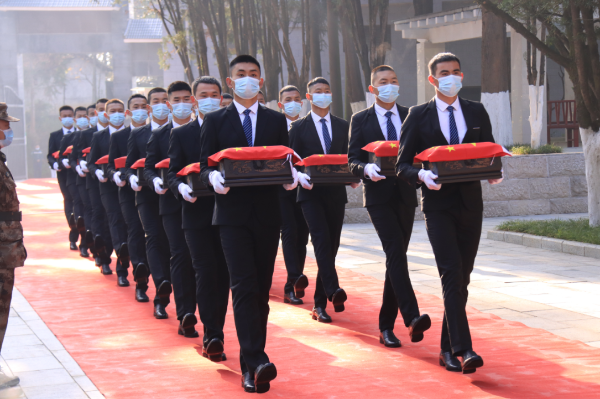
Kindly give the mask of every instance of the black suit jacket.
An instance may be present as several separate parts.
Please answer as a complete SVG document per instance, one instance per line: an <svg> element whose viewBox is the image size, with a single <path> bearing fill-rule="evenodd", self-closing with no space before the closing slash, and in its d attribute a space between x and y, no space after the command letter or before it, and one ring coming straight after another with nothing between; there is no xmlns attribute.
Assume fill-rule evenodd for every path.
<svg viewBox="0 0 600 399"><path fill-rule="evenodd" d="M151 189L153 189L153 179L159 177L158 171L154 165L167 158L168 154L170 134L173 127L171 122L153 131L147 144L146 151L146 158L144 170L144 175ZM181 212L181 203L176 199L172 190L168 190L164 195L159 195L160 215L166 215ZM168 181L164 181L163 189L169 187Z"/></svg>
<svg viewBox="0 0 600 399"><path fill-rule="evenodd" d="M57 162L59 168L57 172L57 176L65 176L66 172L64 166L54 158L53 153L59 151L62 138L64 135L62 127L60 129L54 132L50 133L47 158L50 168L53 169L53 163Z"/></svg>
<svg viewBox="0 0 600 399"><path fill-rule="evenodd" d="M76 185L86 185L86 177L80 177L77 173L75 169L78 164L78 159L80 159L82 155L77 155L76 151L79 144L82 130L79 130L73 133L72 143L73 147L72 152L68 155L68 159L72 169L76 174ZM84 129L87 130L89 129Z"/></svg>
<svg viewBox="0 0 600 399"><path fill-rule="evenodd" d="M317 154L325 154L312 115L310 111L306 116L297 120L292 123L289 133L290 147L302 158ZM311 190L306 190L299 185L297 200L299 202L317 198L331 200L331 201L347 203L347 197L345 185L314 185ZM330 154L347 154L348 148L348 139L349 125L347 121L330 114L331 121L332 139Z"/></svg>
<svg viewBox="0 0 600 399"><path fill-rule="evenodd" d="M212 223L215 201L214 195L201 197L198 197L194 203L187 202L181 196L178 189L179 184L186 183L185 177L178 177L177 173L182 169L188 165L197 162L200 156L200 127L199 120L197 119L189 123L171 130L170 141L168 153L170 160L168 176L170 190L182 203L183 229L203 228L210 227Z"/></svg>
<svg viewBox="0 0 600 399"><path fill-rule="evenodd" d="M118 171L115 167L115 159L127 156L127 145L131 130L131 126L130 126L111 134L109 142L109 151L108 174L110 180L113 180L114 174ZM119 198L120 202L135 201L135 192L127 185L118 188L119 192ZM121 180L127 181L127 173L122 172L120 176Z"/></svg>
<svg viewBox="0 0 600 399"><path fill-rule="evenodd" d="M110 139L110 128L108 127L92 134L91 149L88 158L88 169L94 178L97 179L96 172L100 167L95 162L104 156L108 155ZM106 173L104 177L108 179L106 182L99 182L101 194L117 191L117 187Z"/></svg>
<svg viewBox="0 0 600 399"><path fill-rule="evenodd" d="M148 125L131 130L127 144L126 175L125 177L128 182L131 175L137 175L137 170L130 168L138 159L146 158L146 150L147 144L152 132L152 126L150 122ZM136 206L149 201L159 201L158 195L152 188L143 185L142 190L135 192Z"/></svg>
<svg viewBox="0 0 600 399"><path fill-rule="evenodd" d="M90 147L92 139L94 133L98 131L97 125L93 127L79 132L79 133L74 144L72 156L76 159L80 159L84 158L89 165L89 153L84 157L82 154L83 149ZM85 177L86 187L89 189L92 184L97 184L99 183L94 174L88 172Z"/></svg>
<svg viewBox="0 0 600 399"><path fill-rule="evenodd" d="M449 145L441 130L436 106L435 98L427 103L412 107L402 127L400 142L400 148L396 168L397 176L416 188L418 180L418 169L412 166L415 155L431 147ZM422 184L422 211L448 209L463 204L468 210L483 211L482 191L480 181L444 184L440 190L430 190ZM489 116L483 104L476 102L459 98L460 104L467 127L467 131L462 143L494 142Z"/></svg>
<svg viewBox="0 0 600 399"><path fill-rule="evenodd" d="M371 142L380 141L384 141L385 137L381 129L374 105L353 115L350 124L350 141L348 153L350 171L356 176L363 179L363 205L367 206L387 203L389 201L393 199L401 202L406 206L416 207L418 205L415 186L413 187L394 177L386 177L386 179L375 182L364 176L364 167L368 164L369 153L361 149ZM396 104L399 116L403 124L408 114L408 108Z"/></svg>
<svg viewBox="0 0 600 399"><path fill-rule="evenodd" d="M64 135L61 140L59 148L59 157L57 161L62 168L66 169L65 171L67 175L67 185L76 184L78 175L74 167L71 163L68 156L63 155L64 151L70 146L73 145L76 134L79 131L73 131L72 133ZM64 168L63 159L69 160L70 168Z"/></svg>
<svg viewBox="0 0 600 399"><path fill-rule="evenodd" d="M281 186L255 186L231 188L227 195L215 194L216 203L213 221L213 225L244 225L254 214L263 223L269 225L281 225L278 190ZM247 147L248 143L244 134L241 119L233 102L228 107L206 114L201 129L201 135L200 154L201 178L206 185L210 187L209 174L218 168L208 165L208 157L224 149L235 147ZM285 114L259 106L257 112L257 118L254 145L259 146L288 145L288 134Z"/></svg>

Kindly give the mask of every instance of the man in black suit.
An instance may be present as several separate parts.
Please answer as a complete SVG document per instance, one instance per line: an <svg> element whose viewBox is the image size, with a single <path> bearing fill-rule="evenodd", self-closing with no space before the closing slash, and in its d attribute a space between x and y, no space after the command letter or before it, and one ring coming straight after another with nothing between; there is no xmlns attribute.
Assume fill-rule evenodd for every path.
<svg viewBox="0 0 600 399"><path fill-rule="evenodd" d="M284 289L284 303L290 303L294 305L303 304L304 289L308 286L308 278L303 274L307 250L309 231L300 205L297 201L298 189L288 191L280 188L280 200L282 223L281 232L282 250L288 276ZM300 91L294 86L289 85L282 88L279 93L279 101L278 105L286 117L286 123L289 131L293 122L299 119L302 105Z"/></svg>
<svg viewBox="0 0 600 399"><path fill-rule="evenodd" d="M265 351L269 306L268 302L280 232L281 218L277 186L224 187L224 178L216 167L208 165L208 157L226 148L236 147L288 145L288 135L284 115L259 105L257 99L259 90L263 83L260 66L254 57L242 54L230 61L230 75L227 79L227 84L234 92L234 102L229 106L207 114L201 128L200 163L202 180L208 186L212 186L216 192L213 225L219 226L221 242L229 271L235 321L240 348L240 361L242 373L242 386L246 392L266 392L277 373L275 365L271 363ZM293 171L294 183L285 186L291 190L297 186L297 176Z"/></svg>
<svg viewBox="0 0 600 399"><path fill-rule="evenodd" d="M312 314L312 319L327 323L333 321L325 311L328 299L333 303L335 313L345 310L344 302L348 299L345 291L340 287L335 266L335 259L339 247L347 198L345 185L325 185L314 187L307 174L298 172L300 184L297 200L300 204L309 229L315 253L318 269ZM303 158L317 154L348 154L348 122L329 113L332 96L329 82L321 76L310 81L307 86L307 97L311 102L311 113L291 124L290 133L290 147ZM352 183L353 188L358 187L359 183Z"/></svg>
<svg viewBox="0 0 600 399"><path fill-rule="evenodd" d="M149 302L147 294L149 271L147 264L144 232L135 203L135 193L127 184L124 170L116 170L115 163L116 159L127 156L127 145L131 130L145 125L148 117L146 96L139 94L134 94L128 99L126 115L131 116L131 125L110 135L109 146L109 160L107 168L109 177L118 187L118 194L121 211L127 226L127 240L134 279L136 283L135 298L138 302Z"/></svg>
<svg viewBox="0 0 600 399"><path fill-rule="evenodd" d="M124 121L125 117L124 110L124 103L118 99L111 99L106 104L106 110L102 113L109 123L107 128L94 133L92 138L90 151L87 162L87 167L91 174L95 175L100 183L100 197L107 216L112 244L117 256L116 270L118 278L118 285L122 287L130 286L127 279L129 263L129 253L127 241L127 227L121 211L117 186L113 182L109 181L109 176L105 176L104 172L100 166L96 164L99 159L108 155L110 139L110 135L124 128ZM103 263L103 274L113 274L109 267L106 271Z"/></svg>
<svg viewBox="0 0 600 399"><path fill-rule="evenodd" d="M349 167L354 175L363 179L364 185L363 203L377 232L386 255L386 271L382 304L379 316L380 342L387 347L400 347L401 343L393 331L399 308L413 343L423 340L423 332L430 328L431 322L428 315L420 315L418 304L410 279L406 254L413 228L415 211L417 204L416 189L394 177L379 176L380 169L375 163L369 163L368 153L361 148L372 142L379 141L398 141L402 125L408 114L408 108L395 103L399 88L397 76L392 67L384 65L372 69L370 92L378 96L374 105L353 115L350 126Z"/></svg>
<svg viewBox="0 0 600 399"><path fill-rule="evenodd" d="M483 359L473 351L466 309L469 283L481 235L483 212L482 189L479 181L444 184L436 184L437 176L429 170L413 168L412 164L415 155L431 147L482 142L494 142L489 116L482 104L457 97L462 84L463 76L459 59L451 53L439 53L429 63L429 82L436 87L436 96L429 102L411 108L402 128L400 147L396 169L398 176L414 187L422 183L422 209L425 215L427 231L433 250L441 279L445 312L442 327L440 364L450 371L475 372L477 368L483 366ZM499 180L489 180L490 184L499 184ZM456 357L461 357L460 363Z"/></svg>
<svg viewBox="0 0 600 399"><path fill-rule="evenodd" d="M194 100L191 91L191 87L186 82L177 81L170 84L167 90L168 98L167 105L173 112L173 120L162 127L153 131L147 144L144 176L146 180L159 196L159 209L163 226L167 236L171 256L170 267L171 280L173 288L177 317L181 324L186 315L195 313L196 308L194 271L190 253L182 227L182 216L181 203L175 196L174 192L168 189L168 182L164 182L160 176L156 164L168 158L169 141L172 128L178 127L190 122ZM186 320L187 335L191 337L198 337L191 319ZM165 280L163 290L171 291L171 284Z"/></svg>
<svg viewBox="0 0 600 399"><path fill-rule="evenodd" d="M70 219L73 212L73 198L67 186L67 180L68 174L66 168L55 158L53 154L60 150L60 146L63 136L74 132L74 111L72 107L68 105L62 105L59 110L59 120L61 121L62 127L57 131L50 133L47 158L50 168L56 171L57 178L60 190L63 196L64 202L64 211L70 230L69 234L70 250L78 250L77 241L79 234L76 228L74 221Z"/></svg>
<svg viewBox="0 0 600 399"><path fill-rule="evenodd" d="M154 317L158 319L164 319L168 318L165 308L170 302L171 285L169 243L162 221L159 208L159 196L149 185L141 185L137 175L137 171L130 168L137 160L146 158L146 147L153 130L158 129L168 124L168 118L169 110L166 104L168 99L167 93L165 89L158 87L150 90L148 94L148 102L147 109L152 115L150 123L142 127L133 129L130 134L127 145L127 156L125 173L132 189L136 192L135 197L136 205L140 219L144 229L146 240L146 252L151 275L156 289L156 294L153 301L154 305Z"/></svg>
<svg viewBox="0 0 600 399"><path fill-rule="evenodd" d="M223 330L227 309L229 293L229 275L219 236L219 227L212 225L215 200L214 195L199 197L192 196L192 190L183 177L178 177L177 173L186 166L197 162L200 156L200 130L205 114L219 109L221 98L221 84L213 77L204 76L195 80L192 86L198 110L198 118L171 131L168 155L170 159L168 179L170 189L182 202L182 226L191 256L195 277L196 300L201 321L204 327L203 346L203 355L213 360L224 360L223 345L224 337ZM189 336L188 331L192 331L197 319L192 312L184 316L180 329L185 336Z"/></svg>

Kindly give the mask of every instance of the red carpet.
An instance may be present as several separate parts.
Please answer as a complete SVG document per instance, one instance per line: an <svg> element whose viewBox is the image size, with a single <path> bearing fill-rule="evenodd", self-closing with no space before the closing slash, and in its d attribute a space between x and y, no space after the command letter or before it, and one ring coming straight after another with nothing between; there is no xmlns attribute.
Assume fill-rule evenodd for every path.
<svg viewBox="0 0 600 399"><path fill-rule="evenodd" d="M281 298L285 279L283 260L278 257L272 290L267 347L267 353L277 366L279 375L265 397L360 398L437 398L461 396L471 398L600 397L600 350L532 328L468 308L475 350L484 357L486 366L471 376L448 372L438 365L439 341L442 313L442 302L436 296L417 294L421 310L432 317L433 325L422 343L412 344L399 318L396 331L404 346L398 349L387 349L378 343L378 313L383 282L342 268L338 272L349 297L345 313L332 313L334 324L320 324L309 318L317 266L312 259L307 262L310 284L303 307L284 305ZM231 308L226 322L225 345L228 361L214 364L201 356L201 338L187 339L177 335L177 325L173 304L167 308L172 318L163 321L152 318L152 303L141 304L134 301L134 287L118 288L115 275L102 276L91 260L80 259L77 252L68 250L67 230L57 183L48 179L38 179L19 184L29 258L24 268L18 269L16 283L18 288L102 393L109 398L162 398L247 397L240 387L239 352Z"/></svg>

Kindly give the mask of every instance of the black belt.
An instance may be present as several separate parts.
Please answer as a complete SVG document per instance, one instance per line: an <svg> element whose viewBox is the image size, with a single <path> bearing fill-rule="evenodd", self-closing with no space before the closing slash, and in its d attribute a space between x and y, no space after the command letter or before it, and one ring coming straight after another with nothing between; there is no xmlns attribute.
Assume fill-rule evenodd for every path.
<svg viewBox="0 0 600 399"><path fill-rule="evenodd" d="M0 221L8 222L13 221L22 221L22 214L19 210L15 212L0 212Z"/></svg>

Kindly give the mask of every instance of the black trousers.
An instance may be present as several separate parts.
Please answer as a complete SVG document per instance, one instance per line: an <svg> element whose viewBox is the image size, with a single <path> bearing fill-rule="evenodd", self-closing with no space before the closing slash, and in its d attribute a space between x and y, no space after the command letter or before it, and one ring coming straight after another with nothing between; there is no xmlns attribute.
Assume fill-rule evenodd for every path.
<svg viewBox="0 0 600 399"><path fill-rule="evenodd" d="M110 255L113 250L112 240L108 223L108 219L101 198L98 181L94 181L88 190L89 199L92 206L92 220L91 229L94 236L100 235L105 243L106 249L106 253L108 258L103 260L106 263L110 264Z"/></svg>
<svg viewBox="0 0 600 399"><path fill-rule="evenodd" d="M59 186L59 188L63 196L64 202L64 211L66 218L68 224L70 216L74 211L74 199L70 190L67 184L67 173L70 171L64 170L57 173L57 179ZM77 242L79 235L77 229L73 229L69 228L69 242Z"/></svg>
<svg viewBox="0 0 600 399"><path fill-rule="evenodd" d="M177 316L178 320L182 320L186 313L195 313L196 309L196 296L195 275L190 254L184 233L182 227L182 216L181 211L166 215L162 215L162 221L168 240L170 252L170 271Z"/></svg>
<svg viewBox="0 0 600 399"><path fill-rule="evenodd" d="M386 270L382 304L379 316L379 325L380 331L393 330L399 309L402 315L405 326L408 327L414 318L420 316L418 304L410 279L406 253L408 249L414 222L415 208L406 206L397 200L392 199L387 203L368 206L367 211L381 241L383 249L386 255Z"/></svg>
<svg viewBox="0 0 600 399"><path fill-rule="evenodd" d="M258 366L270 361L265 351L269 305L269 292L271 287L275 261L277 254L280 229L280 225L266 225L254 215L251 220L240 226L219 226L222 246L229 271L235 322L240 349L240 362L242 373L248 372L253 373Z"/></svg>
<svg viewBox="0 0 600 399"><path fill-rule="evenodd" d="M127 227L127 240L131 262L134 268L140 263L148 264L146 254L144 231L135 203L135 197L125 195L124 199L120 188L119 193L121 211ZM131 190L128 186L123 189Z"/></svg>
<svg viewBox="0 0 600 399"><path fill-rule="evenodd" d="M85 225L87 230L92 230L93 209L89 194L84 183L80 185L76 185L83 205L83 216Z"/></svg>
<svg viewBox="0 0 600 399"><path fill-rule="evenodd" d="M288 277L284 289L284 293L294 292L293 286L296 280L303 274L307 251L307 247L309 232L308 227L301 208L300 204L296 202L296 192L294 189L292 195L280 196L280 206L282 218L281 237L283 254Z"/></svg>
<svg viewBox="0 0 600 399"><path fill-rule="evenodd" d="M203 342L205 343L215 338L225 341L223 331L228 304L230 279L221 243L218 226L210 226L205 228L184 230L185 236L190 252L193 266L195 273L196 300L201 321L204 328Z"/></svg>
<svg viewBox="0 0 600 399"><path fill-rule="evenodd" d="M161 217L159 213L159 200L145 202L137 205L138 213L145 232L146 248L149 269L156 289L166 280L171 281L170 268L170 259L168 239L163 226ZM154 302L155 305L159 303L159 297L155 295Z"/></svg>
<svg viewBox="0 0 600 399"><path fill-rule="evenodd" d="M325 199L311 199L300 203L306 221L309 229L318 267L318 271L314 299L314 307L326 308L328 298L332 296L339 287L339 283L337 273L335 267L335 258L339 248L345 210L345 203L332 201Z"/></svg>
<svg viewBox="0 0 600 399"><path fill-rule="evenodd" d="M122 244L127 242L127 227L120 208L118 195L118 191L112 191L101 194L101 198L106 214L110 231L110 235L112 242L112 246L118 255ZM123 265L117 259L116 270L118 276L128 276L128 270L129 264Z"/></svg>
<svg viewBox="0 0 600 399"><path fill-rule="evenodd" d="M76 221L78 217L83 216L84 210L83 203L79 194L79 191L76 184L68 184L67 188L71 196L73 205L72 212ZM74 230L76 235L75 242L81 235L81 242L84 247L84 237L85 233L80 234L77 229L73 229L70 234L71 239L71 234Z"/></svg>
<svg viewBox="0 0 600 399"><path fill-rule="evenodd" d="M467 288L470 281L470 275L473 269L481 235L483 215L481 211L470 211L461 206L454 209L435 211L425 211L426 228L433 250L441 279L445 309L441 337L441 351L450 351L454 353L472 349L472 343L466 311L468 292Z"/></svg>

